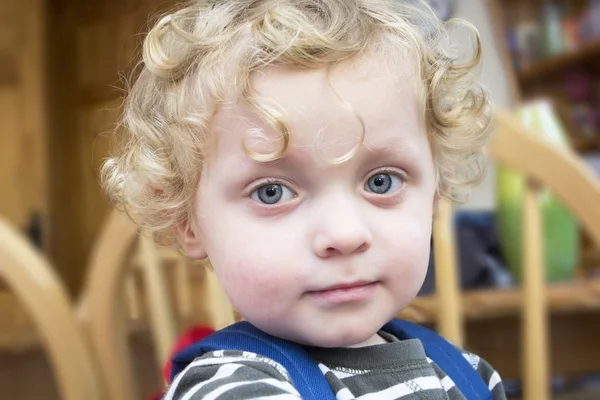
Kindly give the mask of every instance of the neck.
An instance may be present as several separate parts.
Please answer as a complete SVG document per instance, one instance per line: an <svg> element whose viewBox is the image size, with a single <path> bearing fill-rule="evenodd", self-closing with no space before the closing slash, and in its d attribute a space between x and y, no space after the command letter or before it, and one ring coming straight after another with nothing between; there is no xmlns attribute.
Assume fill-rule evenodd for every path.
<svg viewBox="0 0 600 400"><path fill-rule="evenodd" d="M377 333L372 336L366 340L357 344L348 346L346 347L353 348L363 347L384 344L388 342L382 337L378 334Z"/></svg>

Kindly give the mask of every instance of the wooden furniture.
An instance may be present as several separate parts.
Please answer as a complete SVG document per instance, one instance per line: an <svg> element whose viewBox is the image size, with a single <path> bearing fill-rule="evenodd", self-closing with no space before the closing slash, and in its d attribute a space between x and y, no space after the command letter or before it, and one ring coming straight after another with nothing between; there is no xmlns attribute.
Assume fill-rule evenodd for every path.
<svg viewBox="0 0 600 400"><path fill-rule="evenodd" d="M549 345L549 313L557 310L569 311L589 309L600 310L600 280L546 288L544 274L541 220L537 192L540 185L547 187L571 210L594 241L600 247L600 182L574 153L552 146L529 133L516 118L505 112L498 112L495 116L495 129L493 139L489 147L490 156L496 161L524 174L527 180L524 202L523 218L524 280L520 294L518 289L499 291L482 291L460 295L456 280L456 258L450 249L453 248L453 231L447 227L451 224L452 213L449 205L441 204L434 223L434 233L437 242L436 253L438 283L438 295L434 298L417 299L403 315L421 322L438 322L441 333L455 343L463 343L461 323L466 318L489 318L507 313L519 312L521 307L523 378L525 389L525 399L545 400L550 398Z"/></svg>
<svg viewBox="0 0 600 400"><path fill-rule="evenodd" d="M93 355L84 333L80 328L76 315L64 286L53 269L37 251L17 232L4 221L0 219L0 275L8 285L17 295L28 312L39 332L39 336L49 356L63 399L68 400L104 400L103 389Z"/></svg>
<svg viewBox="0 0 600 400"><path fill-rule="evenodd" d="M514 103L541 97L550 98L570 137L573 148L578 153L598 153L600 149L600 131L596 114L596 127L590 127L590 116L599 112L598 91L600 84L600 36L595 28L596 34L586 38L579 35L573 35L576 24L580 23L587 7L593 6L593 2L561 0L551 2L504 0L494 0L490 2L497 43L503 56L503 63L508 75ZM533 145L522 146L506 139L512 136L496 134L496 145L492 145L492 156L509 159L499 160L532 177L548 186L554 185L551 190L566 203L578 218L583 228L580 265L581 276L585 276L587 271L600 267L600 248L597 235L598 223L598 196L588 192L598 191L597 178L583 167L575 154L568 154L568 163L561 163L564 168L554 162L557 158L545 152L539 157L537 152L531 153ZM586 313L592 310L598 311L599 287L597 280L580 280L574 283L539 289L547 303L546 318L580 320L591 321ZM530 37L521 44L532 43L537 30L543 22L542 8L558 6L564 10L560 25L537 32L542 35L553 34L556 39L573 38L580 36L581 40L575 39L561 51L531 59L535 51L520 52L527 61L520 60L515 31L523 38ZM486 306L478 308L477 314L487 312L497 313L499 309L509 304L508 308L514 308L513 300L520 299L520 294L515 290L497 293L485 292L486 304L496 304L494 312ZM579 332L593 327L576 326L572 330L572 347L580 347L582 336ZM530 211L525 215L531 218L529 226L536 225L537 211L532 207L526 207ZM580 356L576 364L590 366L591 355ZM539 350L544 344L545 337L541 336L540 341L533 347ZM556 15L557 8L546 8L546 15ZM597 26L597 22L588 19L588 28L583 31L591 32L591 25ZM586 342L591 352L598 342ZM470 297L470 301L484 293L478 293ZM531 323L534 319L523 318L523 322ZM509 130L520 130L513 124L504 124L513 126ZM534 390L530 386L528 395L532 396ZM539 310L534 313L540 317L543 311ZM528 235L535 245L535 237ZM560 369L555 361L554 370ZM542 173L548 175L541 180ZM528 190L534 190L535 184ZM538 48L545 46L542 42ZM538 304L531 307L542 307Z"/></svg>
<svg viewBox="0 0 600 400"><path fill-rule="evenodd" d="M212 316L211 325L217 329L234 322L235 316L232 308L218 286L212 273L208 271L200 286L190 287L192 281L186 279L186 267L183 256L173 252L160 252L150 237L139 235L136 227L126 215L118 211L112 211L106 220L93 251L81 304L81 315L99 361L104 380L107 384L109 399L120 400L140 399L134 373L134 367L128 355L127 346L125 281L130 283L130 256L141 273L147 300L146 307L157 359L160 365L167 360L177 335L181 330L180 324L182 313L175 311L171 299L176 298L184 315L190 312L192 302L198 302ZM175 289L177 296L170 296L162 263L166 258L178 260ZM129 284L129 300L136 297L136 290ZM192 292L201 294L192 300L184 297ZM136 241L139 247L135 250Z"/></svg>
<svg viewBox="0 0 600 400"><path fill-rule="evenodd" d="M536 142L531 135L507 114L499 113L496 119L496 133L490 148L491 155L497 161L523 173L528 179L525 192L523 229L524 233L524 311L523 316L524 368L525 398L530 399L549 399L550 375L548 369L548 330L546 298L544 279L541 218L537 195L538 184L548 187L573 213L598 247L600 244L600 183L590 170L584 167L582 161L573 153L558 149L541 141Z"/></svg>

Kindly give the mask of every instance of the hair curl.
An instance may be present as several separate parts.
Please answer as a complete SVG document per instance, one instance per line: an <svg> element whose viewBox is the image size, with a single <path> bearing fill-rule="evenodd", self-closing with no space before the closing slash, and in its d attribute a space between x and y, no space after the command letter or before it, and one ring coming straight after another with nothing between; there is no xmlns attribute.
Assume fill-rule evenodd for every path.
<svg viewBox="0 0 600 400"><path fill-rule="evenodd" d="M439 20L425 3L420 1L378 0L196 0L161 18L146 36L143 47L143 69L128 93L121 123L119 154L107 160L101 169L101 179L106 192L112 202L125 208L143 228L163 237L172 237L172 227L182 221L193 221L193 198L196 192L202 166L208 155L211 118L226 100L233 83L242 98L260 116L281 134L281 148L273 154L252 154L258 160L273 160L284 154L290 142L290 133L282 114L270 101L259 96L251 85L252 74L270 65L323 69L374 50L390 58L401 55L415 61L415 81L422 95L424 117L436 168L438 194L456 201L482 179L485 172L484 146L489 136L490 104L488 94L475 75L481 60L481 45L477 30L466 21L453 21L469 29L474 39L474 51L465 62L450 54L448 24Z"/></svg>

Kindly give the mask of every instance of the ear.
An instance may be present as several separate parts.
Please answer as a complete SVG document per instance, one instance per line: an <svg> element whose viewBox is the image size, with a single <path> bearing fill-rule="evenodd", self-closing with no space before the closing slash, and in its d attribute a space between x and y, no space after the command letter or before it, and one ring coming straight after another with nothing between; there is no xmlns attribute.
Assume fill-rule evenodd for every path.
<svg viewBox="0 0 600 400"><path fill-rule="evenodd" d="M435 192L433 199L433 208L434 210L437 209L438 204L440 199L440 196L437 191Z"/></svg>
<svg viewBox="0 0 600 400"><path fill-rule="evenodd" d="M188 257L199 260L207 258L206 250L189 223L186 221L182 222L175 227L177 239L181 247L184 251Z"/></svg>

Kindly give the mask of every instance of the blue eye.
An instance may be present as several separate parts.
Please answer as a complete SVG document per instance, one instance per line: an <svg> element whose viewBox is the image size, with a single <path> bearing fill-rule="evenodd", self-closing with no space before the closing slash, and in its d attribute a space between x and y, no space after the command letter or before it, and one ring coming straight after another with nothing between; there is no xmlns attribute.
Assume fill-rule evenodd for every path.
<svg viewBox="0 0 600 400"><path fill-rule="evenodd" d="M283 185L279 184L268 184L260 187L256 189L251 193L250 197L256 201L268 205L278 204L281 200L288 200L293 197L293 193L290 189Z"/></svg>
<svg viewBox="0 0 600 400"><path fill-rule="evenodd" d="M386 194L391 191L397 191L402 183L401 178L395 175L390 174L386 173L378 173L368 178L365 184L364 189L368 192L376 194Z"/></svg>

